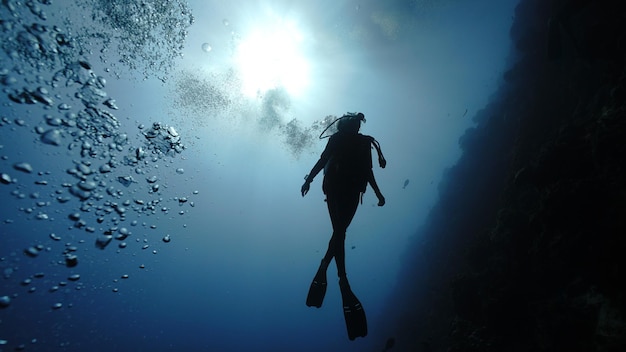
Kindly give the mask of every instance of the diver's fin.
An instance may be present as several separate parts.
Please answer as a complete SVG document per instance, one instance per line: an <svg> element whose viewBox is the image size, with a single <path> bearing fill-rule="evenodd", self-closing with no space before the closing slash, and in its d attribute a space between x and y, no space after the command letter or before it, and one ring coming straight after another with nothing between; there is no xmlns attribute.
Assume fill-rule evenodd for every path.
<svg viewBox="0 0 626 352"><path fill-rule="evenodd" d="M367 336L367 324L365 312L360 302L351 290L349 285L347 279L343 278L340 281L340 287L342 298L344 315L349 339L353 340L357 337L363 337Z"/></svg>
<svg viewBox="0 0 626 352"><path fill-rule="evenodd" d="M325 296L327 286L326 271L320 268L318 271L311 284L306 301L306 305L310 307L315 306L313 307L319 308L321 307Z"/></svg>

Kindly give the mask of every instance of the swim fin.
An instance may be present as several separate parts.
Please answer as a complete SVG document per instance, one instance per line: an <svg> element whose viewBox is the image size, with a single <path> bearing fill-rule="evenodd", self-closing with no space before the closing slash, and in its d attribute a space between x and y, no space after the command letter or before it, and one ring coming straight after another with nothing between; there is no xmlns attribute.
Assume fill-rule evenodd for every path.
<svg viewBox="0 0 626 352"><path fill-rule="evenodd" d="M311 284L306 301L306 305L310 307L315 306L313 307L319 308L321 307L325 296L327 285L326 270L322 270L321 267L316 274Z"/></svg>
<svg viewBox="0 0 626 352"><path fill-rule="evenodd" d="M342 278L339 283L342 297L344 315L349 339L353 340L357 337L363 337L367 336L367 324L365 312L360 302L351 289L346 278Z"/></svg>

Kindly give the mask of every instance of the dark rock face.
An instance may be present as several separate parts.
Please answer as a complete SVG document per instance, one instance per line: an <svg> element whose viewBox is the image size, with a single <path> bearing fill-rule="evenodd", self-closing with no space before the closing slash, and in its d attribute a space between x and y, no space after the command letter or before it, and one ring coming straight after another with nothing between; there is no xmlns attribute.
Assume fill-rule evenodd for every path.
<svg viewBox="0 0 626 352"><path fill-rule="evenodd" d="M515 22L510 32L516 51L511 57L511 68L503 77L504 83L489 105L474 117L478 127L467 131L459 142L465 152L459 163L449 170L440 187L440 201L419 233L420 242L408 250L404 261L406 269L395 302L405 302L398 313L398 349L410 351L626 351L626 13L618 0L522 0L516 9Z"/></svg>

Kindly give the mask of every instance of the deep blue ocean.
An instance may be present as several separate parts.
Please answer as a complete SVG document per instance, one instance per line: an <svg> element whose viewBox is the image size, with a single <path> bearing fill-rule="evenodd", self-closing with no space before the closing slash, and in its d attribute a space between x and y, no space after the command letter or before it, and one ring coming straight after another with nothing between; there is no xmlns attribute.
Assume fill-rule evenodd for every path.
<svg viewBox="0 0 626 352"><path fill-rule="evenodd" d="M5 0L0 5L0 201L0 351L382 351L408 351L394 322L410 303L390 300L400 286L399 270L412 255L405 250L420 241L417 231L437 202L442 176L460 157L459 137L476 123L472 119L499 87L511 48L508 34L517 0L312 1L56 0ZM305 306L306 293L332 232L318 174L306 198L299 195L304 176L317 160L327 141L317 137L336 116L359 111L367 117L361 131L378 139L389 165L381 170L374 159L374 173L388 204L379 208L372 189L367 191L346 236L348 277L367 314L369 335L349 342L333 263L328 269L329 285L322 309Z"/></svg>

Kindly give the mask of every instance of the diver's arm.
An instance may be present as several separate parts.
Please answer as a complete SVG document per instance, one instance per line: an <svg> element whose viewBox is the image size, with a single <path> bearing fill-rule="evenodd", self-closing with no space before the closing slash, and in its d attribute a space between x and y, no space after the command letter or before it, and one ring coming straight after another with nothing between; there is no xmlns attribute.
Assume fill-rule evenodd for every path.
<svg viewBox="0 0 626 352"><path fill-rule="evenodd" d="M320 158L313 167L309 173L306 179L306 182L311 183L317 174L323 169L326 164L328 158L324 158L320 157Z"/></svg>
<svg viewBox="0 0 626 352"><path fill-rule="evenodd" d="M374 174L372 169L369 169L368 179L368 183L370 184L376 195L379 201L378 206L382 206L384 205L386 201L379 188L375 179Z"/></svg>
<svg viewBox="0 0 626 352"><path fill-rule="evenodd" d="M310 183L312 182L314 178L323 168L326 163L326 159L320 158L311 170L307 176L304 183L301 188L301 192L303 197L308 193L310 187Z"/></svg>
<svg viewBox="0 0 626 352"><path fill-rule="evenodd" d="M325 149L321 155L320 158L313 167L305 179L305 183L301 186L301 191L303 198L309 190L310 184L318 173L323 169L327 162L330 157L333 143L331 143L335 140L331 138L328 143Z"/></svg>

